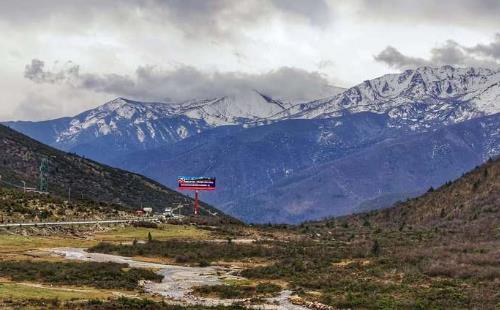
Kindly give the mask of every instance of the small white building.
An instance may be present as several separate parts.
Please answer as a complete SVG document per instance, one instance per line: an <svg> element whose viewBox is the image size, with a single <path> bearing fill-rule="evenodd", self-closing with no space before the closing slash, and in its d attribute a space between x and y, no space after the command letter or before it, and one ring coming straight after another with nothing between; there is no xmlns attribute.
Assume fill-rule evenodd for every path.
<svg viewBox="0 0 500 310"><path fill-rule="evenodd" d="M164 209L163 215L166 217L172 217L174 216L173 209L169 207L168 207Z"/></svg>

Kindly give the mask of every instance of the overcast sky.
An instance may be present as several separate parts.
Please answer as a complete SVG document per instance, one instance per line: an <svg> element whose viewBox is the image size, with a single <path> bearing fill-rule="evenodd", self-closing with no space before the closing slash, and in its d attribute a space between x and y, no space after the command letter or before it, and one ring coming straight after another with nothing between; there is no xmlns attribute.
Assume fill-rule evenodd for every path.
<svg viewBox="0 0 500 310"><path fill-rule="evenodd" d="M332 86L349 87L368 79L422 65L443 65L499 67L500 61L500 0L365 0L136 0L132 1L74 0L0 0L0 88L2 99L0 106L0 120L38 120L73 115L119 96L148 101L175 101L235 94L244 89L257 89L269 95L281 98L306 99L329 96Z"/></svg>

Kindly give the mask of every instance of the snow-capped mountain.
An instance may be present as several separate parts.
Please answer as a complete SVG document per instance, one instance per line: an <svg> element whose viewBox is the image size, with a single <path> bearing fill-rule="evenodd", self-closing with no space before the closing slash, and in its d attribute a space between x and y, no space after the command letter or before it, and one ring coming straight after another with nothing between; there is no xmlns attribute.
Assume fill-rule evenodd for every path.
<svg viewBox="0 0 500 310"><path fill-rule="evenodd" d="M159 136L162 140L175 142L188 136L187 127L203 127L203 125L194 120L177 120L175 127L168 123L166 127L164 122L158 122L158 120L167 120L172 122L176 116L174 111L169 104L165 104L145 103L132 101L122 98L118 98L95 109L83 113L70 120L68 128L60 132L56 138L56 143L67 144L73 144L78 143L78 139L88 131L91 131L95 137L105 136L115 134L122 135L126 135L141 143L146 143L150 140Z"/></svg>
<svg viewBox="0 0 500 310"><path fill-rule="evenodd" d="M212 99L196 100L180 103L162 103L138 102L123 98L117 98L95 109L83 113L70 120L68 128L58 133L56 143L65 144L76 141L88 131L92 131L95 138L115 134L133 136L139 143L146 143L151 140L158 140L168 143L175 142L200 132L205 129L225 125L235 125L260 120L285 109L282 103L275 101L256 92L252 91L238 97L230 96Z"/></svg>
<svg viewBox="0 0 500 310"><path fill-rule="evenodd" d="M175 106L176 114L185 115L193 119L204 119L210 126L233 125L238 125L266 120L271 116L281 112L291 106L290 102L276 100L255 90L248 90L250 91L240 92L236 95L222 97L209 101L197 101L179 104Z"/></svg>
<svg viewBox="0 0 500 310"><path fill-rule="evenodd" d="M123 98L118 98L92 110L84 112L74 117L36 123L26 122L12 122L6 123L11 127L61 149L81 152L80 146L85 145L86 150L92 149L96 146L111 146L119 152L129 152L137 150L149 149L176 142L211 128L226 125L258 126L288 119L321 119L362 112L386 114L391 118L391 126L410 129L416 131L426 130L500 112L500 71L481 68L455 68L447 65L439 68L423 67L398 74L390 74L364 82L330 97L308 102L297 103L292 101L278 100L254 90L240 91L235 95L209 99L198 99L180 103L161 103L139 102ZM95 156L92 151L82 151L89 156Z"/></svg>
<svg viewBox="0 0 500 310"><path fill-rule="evenodd" d="M273 116L277 120L293 118L303 119L328 118L348 113L370 112L387 114L393 119L396 126L409 125L413 128L429 128L435 124L444 125L461 122L481 116L494 114L500 112L500 71L481 68L455 68L451 66L445 66L437 68L423 67L414 70L407 70L400 74L389 74L372 80L368 80L341 93L332 97L293 106Z"/></svg>
<svg viewBox="0 0 500 310"><path fill-rule="evenodd" d="M93 159L107 163L112 158L120 154L158 147L165 144L174 143L191 135L199 133L210 127L203 119L192 119L183 115L177 115L170 105L162 103L148 103L138 102L122 98L117 98L95 109L90 110L73 117L41 122L11 122L7 125L32 137L42 142L66 151L74 152Z"/></svg>
<svg viewBox="0 0 500 310"><path fill-rule="evenodd" d="M140 102L119 97L96 108L72 117L40 122L6 122L7 125L40 141L63 150L77 153L107 163L114 157L135 151L151 149L164 145L171 144L211 128L226 125L240 125L264 120L268 117L290 107L291 103L277 101L254 90L246 92L241 92L235 96L228 96L212 99L192 100L187 102L175 103Z"/></svg>

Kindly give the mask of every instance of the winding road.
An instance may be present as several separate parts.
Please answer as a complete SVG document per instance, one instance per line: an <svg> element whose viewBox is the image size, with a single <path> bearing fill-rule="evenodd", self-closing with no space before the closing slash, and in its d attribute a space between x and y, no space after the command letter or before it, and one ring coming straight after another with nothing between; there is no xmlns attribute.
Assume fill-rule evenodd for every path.
<svg viewBox="0 0 500 310"><path fill-rule="evenodd" d="M128 223L142 221L156 221L156 218L129 218L127 219L122 219L100 220L82 220L64 221L42 222L32 222L10 223L0 223L0 228L15 227L34 227L53 226L76 225L84 225L103 224L107 224Z"/></svg>

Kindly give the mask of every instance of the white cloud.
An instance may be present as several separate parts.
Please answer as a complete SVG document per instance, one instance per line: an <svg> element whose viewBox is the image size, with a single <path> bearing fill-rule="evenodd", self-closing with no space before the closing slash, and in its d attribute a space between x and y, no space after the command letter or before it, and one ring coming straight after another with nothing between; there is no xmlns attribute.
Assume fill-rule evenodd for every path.
<svg viewBox="0 0 500 310"><path fill-rule="evenodd" d="M499 14L500 10L500 1L494 0L417 0L362 0L359 12L365 18L403 23L409 23L416 26L422 23L429 23L439 25L447 25L452 24L456 26L477 27L486 27L490 29L498 29L500 26Z"/></svg>

